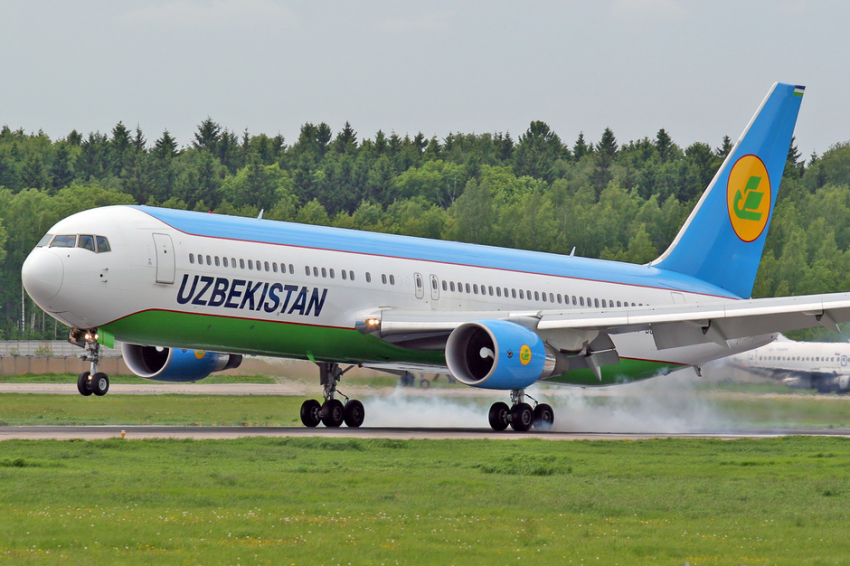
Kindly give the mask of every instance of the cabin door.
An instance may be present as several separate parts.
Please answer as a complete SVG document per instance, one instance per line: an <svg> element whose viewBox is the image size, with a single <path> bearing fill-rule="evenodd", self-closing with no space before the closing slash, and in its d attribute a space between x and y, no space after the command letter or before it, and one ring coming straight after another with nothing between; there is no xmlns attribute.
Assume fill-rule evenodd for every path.
<svg viewBox="0 0 850 566"><path fill-rule="evenodd" d="M153 237L155 245L156 255L156 282L163 284L173 284L175 276L175 259L172 240L169 235L165 234L154 233Z"/></svg>

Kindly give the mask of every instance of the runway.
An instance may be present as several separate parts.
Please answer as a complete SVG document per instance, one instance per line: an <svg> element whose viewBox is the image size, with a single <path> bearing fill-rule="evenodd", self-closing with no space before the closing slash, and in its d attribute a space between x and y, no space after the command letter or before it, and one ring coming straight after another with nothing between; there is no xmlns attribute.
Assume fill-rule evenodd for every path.
<svg viewBox="0 0 850 566"><path fill-rule="evenodd" d="M519 440L532 438L555 441L598 440L640 440L674 438L715 439L768 438L787 436L827 436L850 437L850 429L805 429L739 430L692 433L647 433L643 432L623 433L557 431L518 433L509 429L503 432L496 432L488 428L467 429L447 428L374 428L364 427L357 429L346 428L262 427L198 427L176 426L108 426L0 426L0 440L19 439L44 440L48 439L61 440L81 439L86 440L121 438L123 430L125 439L171 438L176 439L230 439L246 437L284 437L377 438L407 440L412 439Z"/></svg>

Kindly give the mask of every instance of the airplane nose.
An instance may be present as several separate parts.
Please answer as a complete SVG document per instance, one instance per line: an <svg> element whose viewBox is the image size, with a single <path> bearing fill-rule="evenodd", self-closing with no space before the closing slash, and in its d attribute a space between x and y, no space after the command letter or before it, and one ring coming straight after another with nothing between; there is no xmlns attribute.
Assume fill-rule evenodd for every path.
<svg viewBox="0 0 850 566"><path fill-rule="evenodd" d="M39 247L29 255L22 266L22 281L27 292L37 304L42 305L58 294L62 284L64 272L61 259L51 251Z"/></svg>

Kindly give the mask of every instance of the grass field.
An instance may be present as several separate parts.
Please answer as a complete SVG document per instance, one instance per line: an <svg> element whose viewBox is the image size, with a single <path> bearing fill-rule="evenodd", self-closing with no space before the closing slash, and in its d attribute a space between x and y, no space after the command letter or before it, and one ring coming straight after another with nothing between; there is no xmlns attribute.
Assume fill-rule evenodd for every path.
<svg viewBox="0 0 850 566"><path fill-rule="evenodd" d="M846 535L850 509L850 441L842 438L793 438L764 440L683 440L564 442L537 441L408 441L312 438L258 438L227 441L8 441L0 443L0 564L238 564L242 565L549 564L850 564L850 538Z"/></svg>

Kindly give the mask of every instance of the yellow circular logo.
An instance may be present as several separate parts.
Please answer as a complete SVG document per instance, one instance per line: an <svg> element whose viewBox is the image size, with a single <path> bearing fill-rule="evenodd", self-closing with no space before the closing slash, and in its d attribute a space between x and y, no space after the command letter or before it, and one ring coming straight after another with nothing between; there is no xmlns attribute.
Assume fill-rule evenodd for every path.
<svg viewBox="0 0 850 566"><path fill-rule="evenodd" d="M733 229L738 237L745 242L751 242L757 239L763 232L769 219L771 203L771 189L769 177L764 163L757 157L753 155L746 155L737 160L730 172L727 187L727 204L729 216Z"/></svg>
<svg viewBox="0 0 850 566"><path fill-rule="evenodd" d="M195 357L200 360L201 359L204 357L206 352L201 350L195 350L194 353Z"/></svg>
<svg viewBox="0 0 850 566"><path fill-rule="evenodd" d="M527 365L530 363L532 356L532 352L529 346L523 344L520 350L520 361L522 365Z"/></svg>

